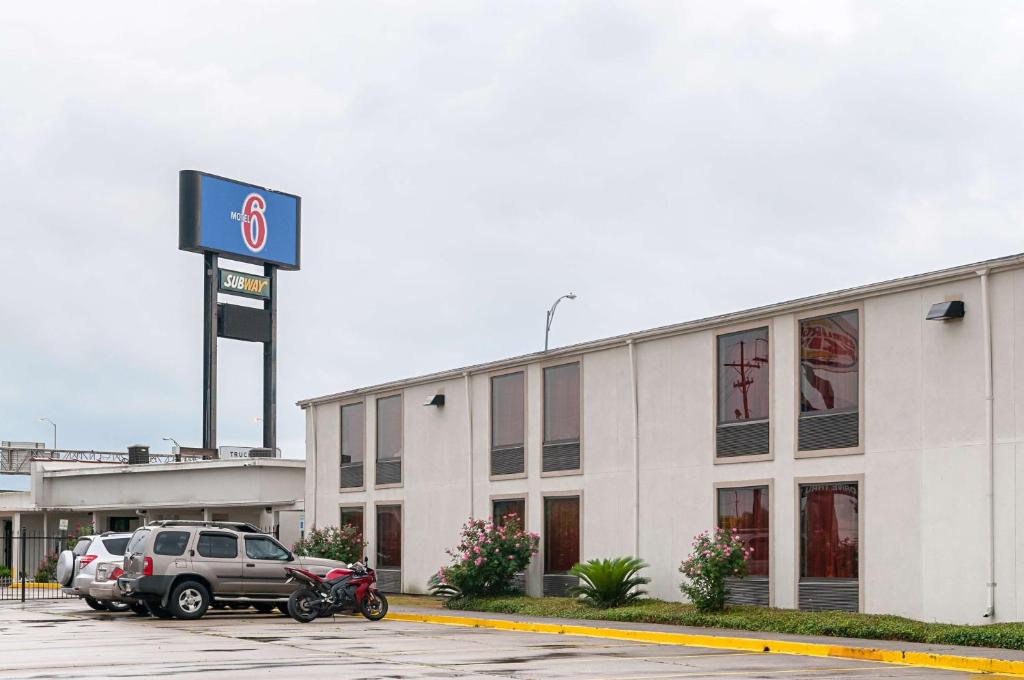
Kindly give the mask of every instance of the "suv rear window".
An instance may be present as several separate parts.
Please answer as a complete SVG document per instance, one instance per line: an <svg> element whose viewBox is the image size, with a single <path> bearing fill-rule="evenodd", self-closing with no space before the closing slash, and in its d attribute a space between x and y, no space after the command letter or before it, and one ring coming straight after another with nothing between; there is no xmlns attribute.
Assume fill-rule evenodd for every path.
<svg viewBox="0 0 1024 680"><path fill-rule="evenodd" d="M147 529L138 529L132 535L126 548L126 553L131 554L141 552L142 545L144 544L151 531Z"/></svg>
<svg viewBox="0 0 1024 680"><path fill-rule="evenodd" d="M76 544L73 549L73 554L76 556L82 556L86 554L91 544L93 539L87 538L80 538Z"/></svg>
<svg viewBox="0 0 1024 680"><path fill-rule="evenodd" d="M153 553L159 555L178 556L183 554L189 539L190 533L186 531L164 531L157 534L154 542Z"/></svg>
<svg viewBox="0 0 1024 680"><path fill-rule="evenodd" d="M237 539L234 535L226 534L201 533L198 541L197 550L200 556L212 558L234 558L238 556L238 543Z"/></svg>
<svg viewBox="0 0 1024 680"><path fill-rule="evenodd" d="M124 555L125 553L129 538L109 538L105 539L100 539L105 549L112 555Z"/></svg>

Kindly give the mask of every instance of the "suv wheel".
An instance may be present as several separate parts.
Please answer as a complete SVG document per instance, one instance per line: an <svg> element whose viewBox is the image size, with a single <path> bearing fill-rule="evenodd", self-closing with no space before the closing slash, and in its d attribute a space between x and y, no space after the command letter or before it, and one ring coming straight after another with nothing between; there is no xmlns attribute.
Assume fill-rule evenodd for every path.
<svg viewBox="0 0 1024 680"><path fill-rule="evenodd" d="M99 611L107 611L106 607L98 601L93 598L89 597L84 597L83 599L88 606L93 609Z"/></svg>
<svg viewBox="0 0 1024 680"><path fill-rule="evenodd" d="M173 618L172 612L158 603L146 601L145 605L151 615L159 619L168 619Z"/></svg>
<svg viewBox="0 0 1024 680"><path fill-rule="evenodd" d="M168 608L175 618L191 620L201 618L206 611L210 602L210 596L208 590L201 583L194 581L184 581L174 588L168 603Z"/></svg>

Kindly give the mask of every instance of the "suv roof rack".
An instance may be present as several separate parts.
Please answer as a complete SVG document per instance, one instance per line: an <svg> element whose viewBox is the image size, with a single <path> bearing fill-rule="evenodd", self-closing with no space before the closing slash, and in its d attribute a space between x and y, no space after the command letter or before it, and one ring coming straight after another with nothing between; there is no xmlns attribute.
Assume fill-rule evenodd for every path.
<svg viewBox="0 0 1024 680"><path fill-rule="evenodd" d="M229 529L245 533L265 533L263 530L249 523L241 522L219 521L187 520L159 520L148 523L146 526L157 526L161 527L176 526L205 527Z"/></svg>

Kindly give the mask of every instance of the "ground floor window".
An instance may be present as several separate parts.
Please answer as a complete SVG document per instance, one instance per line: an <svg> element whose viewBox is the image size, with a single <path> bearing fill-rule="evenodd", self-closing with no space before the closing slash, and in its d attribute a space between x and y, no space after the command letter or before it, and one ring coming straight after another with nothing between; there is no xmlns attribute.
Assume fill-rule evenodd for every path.
<svg viewBox="0 0 1024 680"><path fill-rule="evenodd" d="M718 526L731 531L735 529L746 547L753 550L748 562L748 572L750 576L769 576L769 490L766 485L740 488L719 488L718 493Z"/></svg>
<svg viewBox="0 0 1024 680"><path fill-rule="evenodd" d="M115 517L113 516L108 518L108 530L116 532L128 532L132 530L131 526L136 518L132 517Z"/></svg>
<svg viewBox="0 0 1024 680"><path fill-rule="evenodd" d="M859 483L851 481L808 484L799 485L800 516L800 583L799 604L801 609L832 609L857 610L859 605Z"/></svg>
<svg viewBox="0 0 1024 680"><path fill-rule="evenodd" d="M376 542L377 562L379 569L400 569L402 565L402 511L401 506L377 506Z"/></svg>
<svg viewBox="0 0 1024 680"><path fill-rule="evenodd" d="M364 530L364 511L362 506L355 506L351 507L342 507L340 510L340 518L339 527L343 528L347 526L352 526L357 530L360 536L365 535Z"/></svg>
<svg viewBox="0 0 1024 680"><path fill-rule="evenodd" d="M493 510L492 517L494 522L500 527L506 525L506 518L510 515L514 514L518 519L520 527L525 529L525 499L519 498L517 499L499 499L493 501Z"/></svg>

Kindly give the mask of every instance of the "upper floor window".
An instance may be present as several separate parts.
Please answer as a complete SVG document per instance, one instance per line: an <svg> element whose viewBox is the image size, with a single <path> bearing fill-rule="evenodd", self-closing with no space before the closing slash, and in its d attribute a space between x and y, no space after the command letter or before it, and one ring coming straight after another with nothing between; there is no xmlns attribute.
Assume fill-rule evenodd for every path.
<svg viewBox="0 0 1024 680"><path fill-rule="evenodd" d="M800 320L800 413L852 410L857 410L859 401L859 320L857 309L836 314Z"/></svg>
<svg viewBox="0 0 1024 680"><path fill-rule="evenodd" d="M524 447L525 431L525 374L521 371L491 378L491 475L519 474L525 471L525 451Z"/></svg>
<svg viewBox="0 0 1024 680"><path fill-rule="evenodd" d="M855 309L837 313L800 320L799 400L800 404L800 416L798 442L798 451L817 451L858 447L860 443L859 424L860 391L859 312Z"/></svg>
<svg viewBox="0 0 1024 680"><path fill-rule="evenodd" d="M761 327L718 336L718 422L722 424L767 419L769 415L769 384L768 327Z"/></svg>
<svg viewBox="0 0 1024 680"><path fill-rule="evenodd" d="M542 472L572 471L581 469L580 440L581 409L580 404L580 364L575 362L544 368L543 440Z"/></svg>
<svg viewBox="0 0 1024 680"><path fill-rule="evenodd" d="M402 402L400 394L377 400L377 460L381 461L401 459L402 454Z"/></svg>
<svg viewBox="0 0 1024 680"><path fill-rule="evenodd" d="M544 368L544 443L550 443L579 440L580 430L580 383L578 362L551 367Z"/></svg>
<svg viewBox="0 0 1024 680"><path fill-rule="evenodd" d="M341 406L341 465L363 463L365 458L364 447L364 430L365 426L364 407L362 403Z"/></svg>

